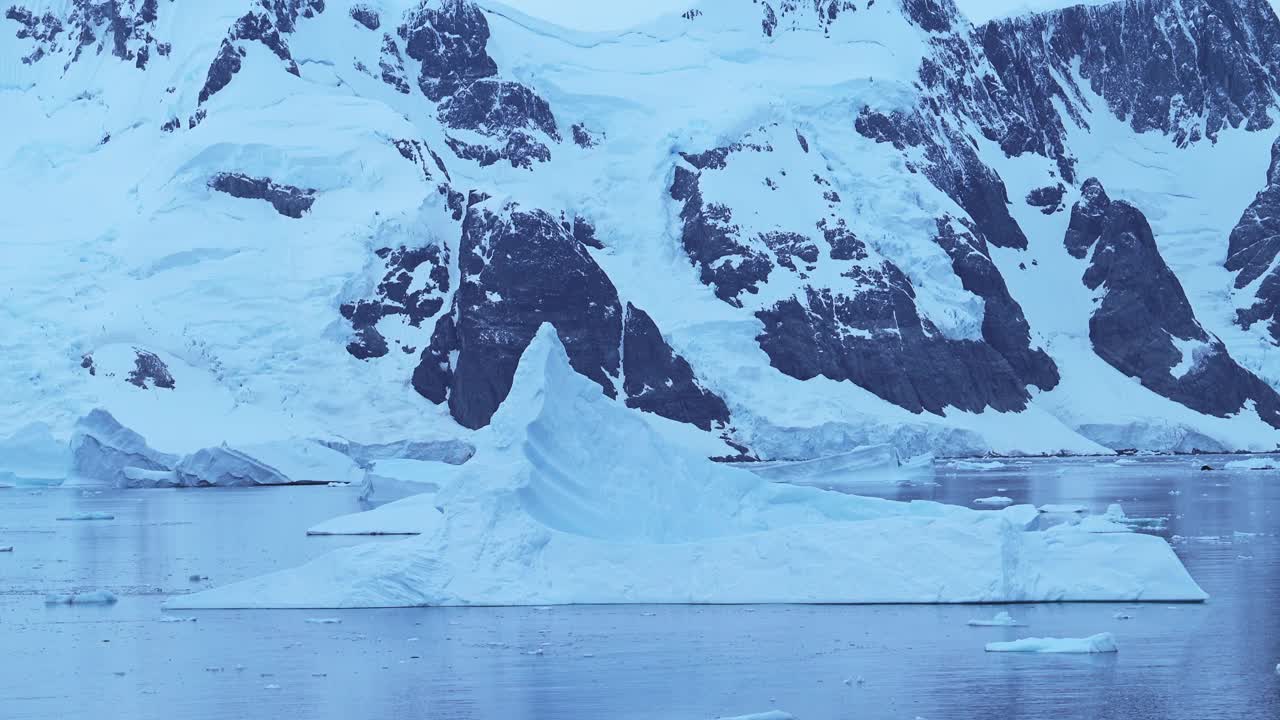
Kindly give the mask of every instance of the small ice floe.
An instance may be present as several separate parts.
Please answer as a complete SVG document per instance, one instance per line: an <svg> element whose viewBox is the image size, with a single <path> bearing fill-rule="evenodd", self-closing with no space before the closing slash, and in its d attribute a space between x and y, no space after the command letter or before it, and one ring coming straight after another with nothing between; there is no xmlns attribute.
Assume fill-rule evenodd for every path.
<svg viewBox="0 0 1280 720"><path fill-rule="evenodd" d="M985 644L985 651L990 652L1066 653L1108 653L1119 652L1113 634L1104 632L1085 638L1028 638L1007 642L993 642Z"/></svg>
<svg viewBox="0 0 1280 720"><path fill-rule="evenodd" d="M1123 611L1118 611L1113 614L1113 618L1117 620L1126 620L1133 619L1133 615Z"/></svg>
<svg viewBox="0 0 1280 720"><path fill-rule="evenodd" d="M87 512L70 515L57 517L56 521L85 521L108 520L115 520L114 515L106 512Z"/></svg>
<svg viewBox="0 0 1280 720"><path fill-rule="evenodd" d="M282 688L279 684L272 683L264 685L264 689L269 690L278 690Z"/></svg>
<svg viewBox="0 0 1280 720"><path fill-rule="evenodd" d="M311 624L339 624L343 621L339 618L307 618L304 622Z"/></svg>
<svg viewBox="0 0 1280 720"><path fill-rule="evenodd" d="M1247 561L1248 560L1252 560L1255 558L1251 555L1237 555L1237 560Z"/></svg>
<svg viewBox="0 0 1280 720"><path fill-rule="evenodd" d="M1172 490L1168 491L1168 495L1173 496L1179 496L1183 493L1179 490L1173 489L1175 490Z"/></svg>
<svg viewBox="0 0 1280 720"><path fill-rule="evenodd" d="M1278 664L1275 667L1275 673L1280 676L1280 663L1276 663Z"/></svg>
<svg viewBox="0 0 1280 720"><path fill-rule="evenodd" d="M721 717L716 720L796 720L794 715L783 711L775 710L765 712L729 717Z"/></svg>
<svg viewBox="0 0 1280 720"><path fill-rule="evenodd" d="M646 611L641 613L641 616L646 617L655 617L657 613L655 612L650 611Z"/></svg>
<svg viewBox="0 0 1280 720"><path fill-rule="evenodd" d="M993 470L1005 467L1004 463L996 461L989 461L985 462L975 461L957 460L949 464L953 468L962 470L981 471L986 471Z"/></svg>
<svg viewBox="0 0 1280 720"><path fill-rule="evenodd" d="M1039 513L1068 514L1083 514L1087 512L1087 507L1077 504L1045 504L1037 508Z"/></svg>
<svg viewBox="0 0 1280 720"><path fill-rule="evenodd" d="M207 672L214 673L220 673L224 671L224 667L220 666L210 666L203 669Z"/></svg>
<svg viewBox="0 0 1280 720"><path fill-rule="evenodd" d="M327 487L333 488L348 487L353 484L349 482L339 482L335 481L327 483Z"/></svg>
<svg viewBox="0 0 1280 720"><path fill-rule="evenodd" d="M198 574L193 574L188 577L189 582L200 582L209 580L209 577Z"/></svg>
<svg viewBox="0 0 1280 720"><path fill-rule="evenodd" d="M0 553L11 553L14 551L14 547L11 545L6 546L0 546Z"/></svg>
<svg viewBox="0 0 1280 720"><path fill-rule="evenodd" d="M1020 627L1025 625L1016 621L1008 612L1001 611L988 620L970 619L967 624L973 627Z"/></svg>
<svg viewBox="0 0 1280 720"><path fill-rule="evenodd" d="M118 600L117 596L107 591L93 591L84 593L54 594L47 595L45 601L45 605L108 605L115 604Z"/></svg>
<svg viewBox="0 0 1280 720"><path fill-rule="evenodd" d="M1013 500L1005 496L992 496L975 499L972 503L976 505L995 507L1005 507L1013 504Z"/></svg>
<svg viewBox="0 0 1280 720"><path fill-rule="evenodd" d="M1121 458L1114 461L1113 464L1118 465L1134 465L1139 464L1139 461L1133 459L1127 458Z"/></svg>
<svg viewBox="0 0 1280 720"><path fill-rule="evenodd" d="M159 622L168 623L177 623L196 622L197 618L193 616L164 615L159 620Z"/></svg>
<svg viewBox="0 0 1280 720"><path fill-rule="evenodd" d="M1229 470L1269 470L1280 469L1280 462L1275 458L1259 458L1231 461L1224 465L1224 469Z"/></svg>

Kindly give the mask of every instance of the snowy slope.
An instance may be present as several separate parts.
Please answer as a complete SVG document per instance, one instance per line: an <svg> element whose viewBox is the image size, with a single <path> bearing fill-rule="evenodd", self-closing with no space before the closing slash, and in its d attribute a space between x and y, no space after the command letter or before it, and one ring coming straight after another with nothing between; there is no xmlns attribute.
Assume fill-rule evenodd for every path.
<svg viewBox="0 0 1280 720"><path fill-rule="evenodd" d="M1224 266L1228 235L1265 181L1276 99L1263 40L1280 32L1253 0L1161 0L1152 27L1174 17L1195 42L1216 43L1231 67L1257 53L1256 92L1183 114L1175 128L1138 128L1115 109L1129 89L1094 85L1082 74L1116 61L1086 44L1059 61L1076 77L1029 72L1035 39L1018 24L974 27L949 0L774 2L706 0L623 31L593 32L551 24L518 4L448 0L125 2L26 0L0 20L0 187L7 222L0 372L6 383L0 437L40 418L65 438L77 418L99 406L168 451L296 437L376 442L467 437L501 406L520 356L542 322L556 324L573 367L667 438L707 455L805 459L886 441L903 453L1098 452L1106 447L1272 449L1280 436L1250 405L1207 413L1104 361L1089 330L1096 295L1063 243L1073 206L1089 176L1145 214L1164 262L1180 282L1198 323L1265 383L1280 383L1273 345L1263 323L1241 328L1234 313L1251 297ZM1240 32L1214 35L1202 8L1212 6ZM1119 27L1101 4L1089 27ZM1206 137L1177 139L1194 122ZM1067 33L1076 16L1047 24Z"/></svg>

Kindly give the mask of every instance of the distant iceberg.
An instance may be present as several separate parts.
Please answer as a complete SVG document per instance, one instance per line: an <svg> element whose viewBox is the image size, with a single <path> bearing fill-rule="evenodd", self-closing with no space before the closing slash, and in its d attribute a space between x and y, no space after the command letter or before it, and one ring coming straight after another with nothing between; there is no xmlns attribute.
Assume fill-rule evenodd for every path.
<svg viewBox="0 0 1280 720"><path fill-rule="evenodd" d="M1035 518L1026 505L986 512L931 502L898 502L770 482L746 471L717 464L655 432L641 416L602 394L597 384L574 371L553 328L544 325L521 359L512 390L489 426L476 434L477 454L415 510L424 517L419 537L337 550L300 567L169 600L170 608L319 608L448 605L546 605L584 603L924 603L1099 600L1122 601L1201 601L1206 597L1162 538L1134 533L1092 534L1064 524L1041 532L1026 529Z"/></svg>
<svg viewBox="0 0 1280 720"><path fill-rule="evenodd" d="M1119 651L1114 636L1110 633L1101 633L1085 638L1028 638L1007 642L991 642L986 644L985 649L989 652L1068 653L1113 653Z"/></svg>

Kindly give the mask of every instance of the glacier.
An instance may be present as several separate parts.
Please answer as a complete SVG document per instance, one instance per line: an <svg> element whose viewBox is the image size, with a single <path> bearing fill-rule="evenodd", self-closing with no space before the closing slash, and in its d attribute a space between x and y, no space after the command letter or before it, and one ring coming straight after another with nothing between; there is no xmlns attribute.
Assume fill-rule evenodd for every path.
<svg viewBox="0 0 1280 720"><path fill-rule="evenodd" d="M904 503L768 482L746 471L717 464L649 429L645 422L573 369L555 328L544 324L520 359L511 393L487 428L476 433L477 455L416 508L423 517L417 538L339 549L297 568L167 600L168 608L321 608L459 605L545 605L595 603L915 603L1061 601L1201 601L1207 598L1162 538L1134 533L1090 533L1069 525L1029 531L1037 512L1029 505L986 512L922 501ZM583 442L578 427L595 428L590 442Z"/></svg>

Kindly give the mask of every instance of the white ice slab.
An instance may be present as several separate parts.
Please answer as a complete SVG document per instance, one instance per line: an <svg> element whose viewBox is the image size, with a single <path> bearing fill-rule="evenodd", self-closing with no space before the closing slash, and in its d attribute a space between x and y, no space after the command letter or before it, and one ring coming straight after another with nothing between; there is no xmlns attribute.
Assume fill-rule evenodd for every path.
<svg viewBox="0 0 1280 720"><path fill-rule="evenodd" d="M1007 642L991 642L986 644L985 649L989 652L1066 653L1113 653L1119 650L1112 633L1101 633L1085 638L1028 638Z"/></svg>
<svg viewBox="0 0 1280 720"><path fill-rule="evenodd" d="M641 417L602 395L597 385L572 370L554 330L545 325L522 358L511 393L488 428L477 434L477 456L421 512L442 508L439 521L417 538L336 550L301 567L170 600L168 607L372 607L438 605L546 605L584 603L922 603L1099 600L1199 601L1206 597L1162 538L1134 533L1092 535L1065 524L1040 532L1025 529L1033 518L1028 505L991 512L929 502L904 503L768 482L746 471L720 466L661 437Z"/></svg>

